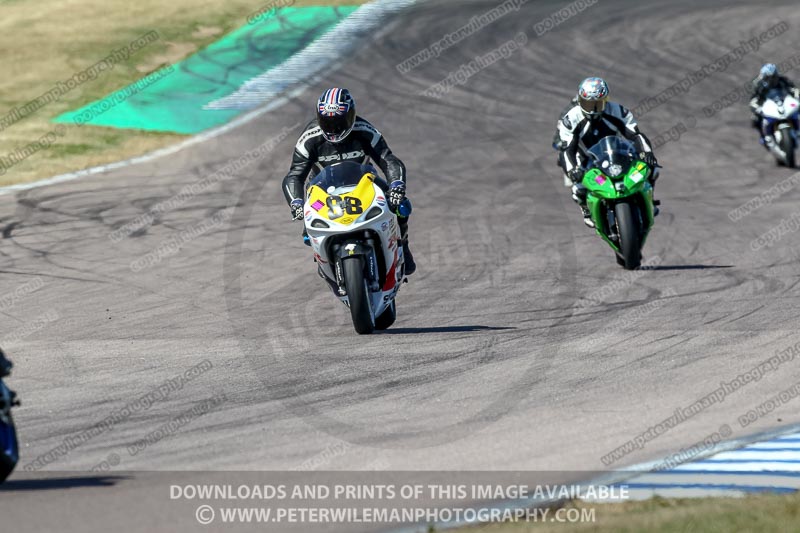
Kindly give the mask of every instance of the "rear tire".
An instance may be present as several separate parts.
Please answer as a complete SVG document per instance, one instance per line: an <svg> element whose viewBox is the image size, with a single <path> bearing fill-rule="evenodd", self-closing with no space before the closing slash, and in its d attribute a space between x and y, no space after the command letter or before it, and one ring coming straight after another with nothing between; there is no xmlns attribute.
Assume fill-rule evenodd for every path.
<svg viewBox="0 0 800 533"><path fill-rule="evenodd" d="M619 248L621 253L622 265L626 270L633 270L637 268L641 265L641 251L640 228L634 213L637 208L629 204L624 202L616 204L615 210L620 242Z"/></svg>
<svg viewBox="0 0 800 533"><path fill-rule="evenodd" d="M363 259L361 256L342 258L342 267L344 275L345 287L347 292L352 321L356 332L360 334L371 334L375 328L375 324L373 319L369 292L363 270Z"/></svg>
<svg viewBox="0 0 800 533"><path fill-rule="evenodd" d="M375 329L380 330L385 330L392 326L396 319L396 304L393 299L390 304L384 311L381 315L376 318L375 323Z"/></svg>

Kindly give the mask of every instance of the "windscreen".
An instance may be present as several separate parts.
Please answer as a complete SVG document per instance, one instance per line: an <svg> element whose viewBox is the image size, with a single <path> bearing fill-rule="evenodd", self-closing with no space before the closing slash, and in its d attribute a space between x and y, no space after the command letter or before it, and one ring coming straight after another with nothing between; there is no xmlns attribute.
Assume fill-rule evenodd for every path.
<svg viewBox="0 0 800 533"><path fill-rule="evenodd" d="M592 161L592 166L599 168L606 174L611 177L615 177L621 174L626 173L637 156L634 144L624 138L613 136L609 136L602 139L587 151Z"/></svg>
<svg viewBox="0 0 800 533"><path fill-rule="evenodd" d="M363 165L352 162L342 162L327 167L323 170L309 182L309 187L315 185L328 192L331 187L337 189L341 187L356 186L365 174L369 173L377 176L376 169L370 165Z"/></svg>

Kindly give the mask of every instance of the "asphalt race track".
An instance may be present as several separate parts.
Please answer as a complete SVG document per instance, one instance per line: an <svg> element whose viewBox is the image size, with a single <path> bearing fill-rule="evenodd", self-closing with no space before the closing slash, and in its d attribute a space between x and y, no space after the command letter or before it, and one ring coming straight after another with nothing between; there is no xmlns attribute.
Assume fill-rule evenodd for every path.
<svg viewBox="0 0 800 533"><path fill-rule="evenodd" d="M602 1L539 37L533 26L565 4L533 1L403 76L394 66L498 3L490 1L425 1L396 18L388 30L291 102L237 129L173 155L98 176L0 197L2 236L0 272L8 293L28 282L42 287L4 310L7 339L0 339L17 366L10 383L24 401L16 413L24 456L0 498L0 516L17 531L110 531L195 531L192 513L177 514L165 488L154 488L143 471L178 471L182 483L202 482L202 470L509 470L596 471L658 459L729 425L732 439L800 421L795 404L783 406L744 429L736 418L797 381L800 373L792 362L764 375L607 468L600 457L797 341L800 233L788 231L774 245L753 250L751 242L794 214L800 192L793 188L735 223L727 214L795 173L776 166L750 129L745 101L707 118L701 110L753 77L763 62L789 60L800 47L796 1ZM378 126L409 169L412 244L419 270L398 294L398 321L390 331L368 337L355 336L346 310L326 291L279 190L296 136L324 86L349 86L362 114ZM629 275L616 265L611 250L584 225L561 179L550 144L556 118L585 75L606 76L614 99L632 108L782 20L792 28L640 117L640 128L652 138L683 123L681 136L656 150L664 169L656 191L663 208L643 253L654 269ZM147 409L133 413L50 463L32 481L24 466L131 402L207 359L206 369ZM263 157L157 216L154 222L115 243L110 233L285 129L292 133ZM526 31L528 44L437 99L419 94L474 58L500 46ZM222 396L211 410L134 455L128 447L197 404ZM196 235L144 269L131 264L188 231ZM128 506L146 501L147 517ZM105 461L112 463L105 473L88 472ZM601 301L585 299L601 290Z"/></svg>

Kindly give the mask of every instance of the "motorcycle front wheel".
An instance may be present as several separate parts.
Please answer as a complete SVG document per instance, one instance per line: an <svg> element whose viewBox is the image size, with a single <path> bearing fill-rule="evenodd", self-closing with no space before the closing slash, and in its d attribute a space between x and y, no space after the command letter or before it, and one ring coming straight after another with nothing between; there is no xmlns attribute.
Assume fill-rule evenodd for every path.
<svg viewBox="0 0 800 533"><path fill-rule="evenodd" d="M785 163L788 168L795 168L796 164L795 155L795 144L793 136L789 132L785 129L781 137L780 144L781 150L786 154Z"/></svg>
<svg viewBox="0 0 800 533"><path fill-rule="evenodd" d="M619 247L620 251L619 258L623 267L627 270L633 270L637 268L641 265L641 245L639 225L635 216L636 207L626 202L616 204L615 209L616 221L619 234Z"/></svg>
<svg viewBox="0 0 800 533"><path fill-rule="evenodd" d="M342 266L346 290L347 292L352 321L356 332L360 334L369 334L373 333L375 326L372 312L369 292L366 279L364 275L364 268L363 257L359 256L354 256L342 259Z"/></svg>

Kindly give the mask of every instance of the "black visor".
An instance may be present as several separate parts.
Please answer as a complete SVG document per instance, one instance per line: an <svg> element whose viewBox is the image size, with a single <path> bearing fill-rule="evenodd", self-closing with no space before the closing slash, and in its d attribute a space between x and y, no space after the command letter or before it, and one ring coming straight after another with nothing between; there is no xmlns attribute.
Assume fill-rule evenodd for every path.
<svg viewBox="0 0 800 533"><path fill-rule="evenodd" d="M334 116L319 115L318 123L324 133L335 135L339 135L345 132L348 128L347 119L347 115L332 115Z"/></svg>
<svg viewBox="0 0 800 533"><path fill-rule="evenodd" d="M327 113L320 113L317 115L318 123L325 137L328 141L335 142L341 141L351 131L355 121L355 110L352 108L344 114L332 114L332 117Z"/></svg>

